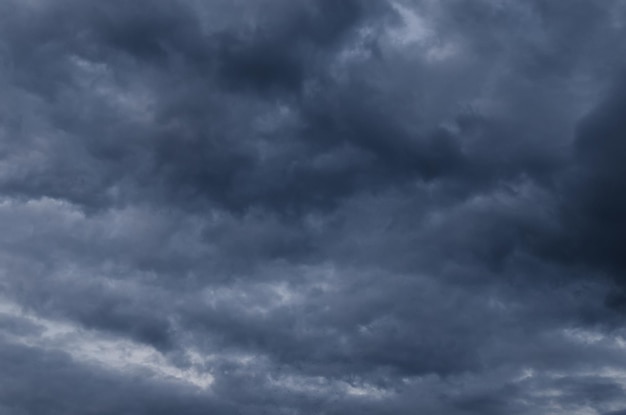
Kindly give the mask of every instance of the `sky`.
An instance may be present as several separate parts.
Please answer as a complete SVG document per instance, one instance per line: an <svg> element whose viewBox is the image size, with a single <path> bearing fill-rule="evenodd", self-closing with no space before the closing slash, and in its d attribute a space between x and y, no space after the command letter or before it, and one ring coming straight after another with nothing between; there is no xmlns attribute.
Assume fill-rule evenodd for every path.
<svg viewBox="0 0 626 415"><path fill-rule="evenodd" d="M0 414L5 415L309 415L500 415L626 415L626 2L619 0L54 0L1 0L0 13Z"/></svg>

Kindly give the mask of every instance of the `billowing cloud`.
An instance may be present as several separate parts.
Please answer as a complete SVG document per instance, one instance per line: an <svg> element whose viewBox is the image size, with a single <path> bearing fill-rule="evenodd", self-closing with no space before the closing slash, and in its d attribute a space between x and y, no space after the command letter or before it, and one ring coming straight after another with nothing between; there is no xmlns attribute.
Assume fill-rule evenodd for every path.
<svg viewBox="0 0 626 415"><path fill-rule="evenodd" d="M626 7L621 1L465 0L437 1L285 0L24 1L8 0L0 4L0 368L0 413L9 415L62 414L582 414L620 415L626 409L625 244L626 179L625 64Z"/></svg>

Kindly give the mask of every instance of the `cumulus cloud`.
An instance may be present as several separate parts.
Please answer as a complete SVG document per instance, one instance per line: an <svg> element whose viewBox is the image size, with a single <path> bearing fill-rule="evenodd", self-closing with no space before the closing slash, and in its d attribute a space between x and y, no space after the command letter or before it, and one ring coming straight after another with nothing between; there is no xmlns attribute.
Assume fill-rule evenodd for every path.
<svg viewBox="0 0 626 415"><path fill-rule="evenodd" d="M10 415L51 414L414 414L623 414L626 407L626 350L624 256L626 170L621 159L626 149L624 46L626 7L619 1L398 0L122 1L6 1L0 4L0 258L0 412Z"/></svg>

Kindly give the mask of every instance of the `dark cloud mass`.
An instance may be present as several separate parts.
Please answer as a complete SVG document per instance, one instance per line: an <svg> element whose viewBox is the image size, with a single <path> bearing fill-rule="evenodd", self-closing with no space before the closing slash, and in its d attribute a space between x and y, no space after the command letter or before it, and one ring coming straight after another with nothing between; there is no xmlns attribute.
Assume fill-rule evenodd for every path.
<svg viewBox="0 0 626 415"><path fill-rule="evenodd" d="M275 414L618 415L626 413L626 5L621 0L379 0L137 0L4 0L0 8L0 415L164 414Z"/></svg>

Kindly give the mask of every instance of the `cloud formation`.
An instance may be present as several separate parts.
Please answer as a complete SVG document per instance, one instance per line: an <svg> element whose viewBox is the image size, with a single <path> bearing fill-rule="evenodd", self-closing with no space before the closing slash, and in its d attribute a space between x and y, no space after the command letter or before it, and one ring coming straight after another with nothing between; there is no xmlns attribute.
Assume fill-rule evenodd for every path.
<svg viewBox="0 0 626 415"><path fill-rule="evenodd" d="M564 414L620 415L626 411L625 259L626 121L626 6L620 1L469 0L427 1L236 0L40 1L6 0L0 4L0 339L0 413L9 415L86 414Z"/></svg>

